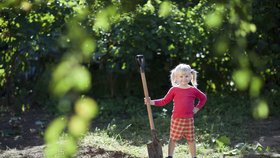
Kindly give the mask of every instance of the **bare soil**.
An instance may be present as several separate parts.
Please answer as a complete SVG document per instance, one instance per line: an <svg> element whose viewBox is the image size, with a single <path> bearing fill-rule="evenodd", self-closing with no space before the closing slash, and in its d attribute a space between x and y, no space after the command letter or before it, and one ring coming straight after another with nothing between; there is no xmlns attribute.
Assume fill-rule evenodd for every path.
<svg viewBox="0 0 280 158"><path fill-rule="evenodd" d="M44 145L43 132L49 123L54 117L42 109L33 109L26 112L19 116L6 112L7 113L0 113L0 158L40 158L44 157L43 154ZM247 125L251 141L252 142L258 143L265 149L269 148L273 151L270 153L266 153L262 154L252 153L243 157L253 158L258 157L279 157L280 149L280 118L269 118L265 120L247 123ZM78 153L77 157L86 158L106 158L110 157L117 158L131 158L132 156L126 154L118 151L109 151L105 149L88 147L84 147Z"/></svg>
<svg viewBox="0 0 280 158"><path fill-rule="evenodd" d="M44 148L45 148L44 143L43 133L48 125L55 117L47 112L43 109L33 109L18 116L8 112L4 113L0 113L0 158L44 158L43 152ZM105 149L89 147L84 147L78 151L77 157L82 158L106 158L110 157L117 158L133 158L129 155L118 151L109 151Z"/></svg>

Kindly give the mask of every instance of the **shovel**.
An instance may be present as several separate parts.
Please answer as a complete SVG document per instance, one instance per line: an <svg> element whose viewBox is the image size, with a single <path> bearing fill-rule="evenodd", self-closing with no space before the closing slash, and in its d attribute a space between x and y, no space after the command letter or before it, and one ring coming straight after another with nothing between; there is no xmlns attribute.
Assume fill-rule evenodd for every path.
<svg viewBox="0 0 280 158"><path fill-rule="evenodd" d="M154 125L152 113L151 106L148 102L147 105L147 109L149 121L152 137L152 142L148 143L147 146L149 158L162 158L163 156L162 148L162 144L161 143L157 137L157 133ZM136 58L138 64L140 68L140 71L142 82L145 98L147 101L149 98L149 97L147 85L144 68L145 64L144 60L144 56L142 55L137 55Z"/></svg>

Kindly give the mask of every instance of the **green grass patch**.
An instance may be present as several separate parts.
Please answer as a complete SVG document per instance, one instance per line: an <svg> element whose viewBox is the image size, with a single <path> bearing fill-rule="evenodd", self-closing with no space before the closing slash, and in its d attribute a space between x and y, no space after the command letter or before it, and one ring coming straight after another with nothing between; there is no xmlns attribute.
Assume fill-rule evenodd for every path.
<svg viewBox="0 0 280 158"><path fill-rule="evenodd" d="M250 100L243 96L226 96L222 97L214 96L208 96L208 100L205 106L195 117L197 151L198 157L220 157L224 155L237 157L250 152L262 152L266 149L259 150L261 148L249 141L249 133L246 122L254 121L251 114L251 105ZM143 106L143 100L134 98L129 98L125 100L103 100L98 102L101 109L101 114L97 120L100 120L108 123L101 125L83 138L82 146L93 146L106 149L106 150L121 151L137 157L147 157L147 153L146 144L151 141L151 137L145 104ZM172 105L168 105L164 107L152 107L155 125L158 133L158 137L163 144L163 148L164 156L167 156L167 148L169 136L169 128ZM174 157L185 157L189 154L187 145L185 140L179 141L175 150Z"/></svg>

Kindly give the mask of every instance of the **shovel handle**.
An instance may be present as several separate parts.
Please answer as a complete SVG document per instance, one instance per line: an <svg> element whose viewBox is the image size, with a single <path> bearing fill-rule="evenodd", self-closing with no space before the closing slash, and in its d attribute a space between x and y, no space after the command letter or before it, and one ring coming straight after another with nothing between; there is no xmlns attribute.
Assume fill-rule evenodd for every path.
<svg viewBox="0 0 280 158"><path fill-rule="evenodd" d="M148 100L149 100L149 96L147 84L145 74L144 68L145 64L144 56L142 55L137 55L136 58L139 68L140 66L140 71L141 77L144 93L145 99ZM147 109L149 121L151 130L155 130L152 114L152 112L150 103L147 103Z"/></svg>

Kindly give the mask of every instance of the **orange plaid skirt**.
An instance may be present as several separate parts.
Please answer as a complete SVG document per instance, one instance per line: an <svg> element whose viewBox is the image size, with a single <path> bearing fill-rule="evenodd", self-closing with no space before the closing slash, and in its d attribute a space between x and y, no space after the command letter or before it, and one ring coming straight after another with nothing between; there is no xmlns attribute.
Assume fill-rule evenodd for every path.
<svg viewBox="0 0 280 158"><path fill-rule="evenodd" d="M171 122L170 133L170 138L173 140L177 141L184 137L187 141L192 142L195 140L194 128L194 119L192 118L172 118Z"/></svg>

